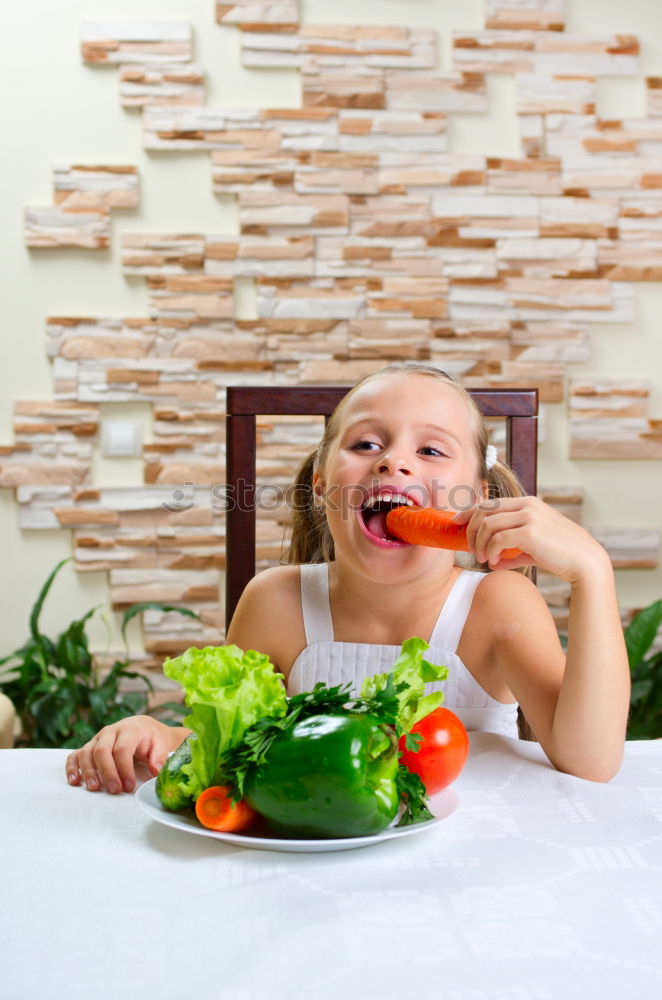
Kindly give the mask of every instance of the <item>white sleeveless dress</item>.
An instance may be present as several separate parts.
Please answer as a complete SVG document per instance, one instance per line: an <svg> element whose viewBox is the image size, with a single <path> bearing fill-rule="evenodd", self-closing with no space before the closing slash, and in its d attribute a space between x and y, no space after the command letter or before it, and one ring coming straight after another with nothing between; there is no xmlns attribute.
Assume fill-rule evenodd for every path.
<svg viewBox="0 0 662 1000"><path fill-rule="evenodd" d="M329 598L328 564L302 564L300 568L302 608L307 645L296 658L289 675L287 691L289 696L311 689L319 680L329 686L350 684L352 693L358 694L365 676L390 671L400 651L401 646L343 642L334 641ZM429 648L423 655L431 663L448 666L448 678L444 681L428 683L426 691L444 691L444 705L460 717L467 730L489 731L517 739L517 703L504 703L492 698L476 680L460 659L456 652L475 590L485 575L479 572L464 569L457 578L442 608L429 641Z"/></svg>

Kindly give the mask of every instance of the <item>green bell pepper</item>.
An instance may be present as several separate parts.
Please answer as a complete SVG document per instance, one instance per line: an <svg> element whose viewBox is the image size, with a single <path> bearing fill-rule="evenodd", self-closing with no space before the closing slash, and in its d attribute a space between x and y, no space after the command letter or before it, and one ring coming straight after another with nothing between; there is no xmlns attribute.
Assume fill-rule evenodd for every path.
<svg viewBox="0 0 662 1000"><path fill-rule="evenodd" d="M244 798L252 808L265 817L276 833L303 838L324 838L365 836L383 831L396 816L399 807L398 772L398 742L393 727L368 714L315 714L280 732L271 743L262 760L247 776L244 788Z"/></svg>

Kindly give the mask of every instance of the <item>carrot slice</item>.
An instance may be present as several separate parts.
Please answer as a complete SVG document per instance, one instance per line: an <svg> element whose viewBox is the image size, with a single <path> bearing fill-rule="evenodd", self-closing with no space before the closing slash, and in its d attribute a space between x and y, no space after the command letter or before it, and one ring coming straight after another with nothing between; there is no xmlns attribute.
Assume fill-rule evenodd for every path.
<svg viewBox="0 0 662 1000"><path fill-rule="evenodd" d="M403 505L392 509L386 514L386 524L390 533L401 540L412 544L443 548L455 551L468 551L466 525L453 522L454 512L428 508L416 508ZM519 548L508 548L500 552L500 559L515 558L523 553Z"/></svg>
<svg viewBox="0 0 662 1000"><path fill-rule="evenodd" d="M235 803L230 797L231 786L211 786L203 791L196 801L195 810L196 815L201 824L208 828L221 832L238 832L252 825L258 814L243 800Z"/></svg>

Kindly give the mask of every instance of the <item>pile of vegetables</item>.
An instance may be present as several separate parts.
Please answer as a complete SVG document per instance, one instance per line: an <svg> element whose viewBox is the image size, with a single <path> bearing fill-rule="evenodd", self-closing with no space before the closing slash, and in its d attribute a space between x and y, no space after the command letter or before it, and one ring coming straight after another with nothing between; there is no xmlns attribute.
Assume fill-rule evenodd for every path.
<svg viewBox="0 0 662 1000"><path fill-rule="evenodd" d="M460 720L441 705L443 693L424 694L426 682L445 679L447 668L431 664L422 657L429 644L418 638L407 639L391 672L366 678L359 697L352 696L348 685L332 687L319 683L311 691L287 698L282 680L266 655L232 645L188 650L178 658L165 660L164 673L182 685L190 714L183 723L193 731L163 766L156 781L156 795L165 809L180 811L193 808L202 825L221 831L242 831L262 820L276 833L292 837L320 838L363 836L383 831L400 814L399 825L431 819L427 797L453 781L465 763L469 740Z"/></svg>

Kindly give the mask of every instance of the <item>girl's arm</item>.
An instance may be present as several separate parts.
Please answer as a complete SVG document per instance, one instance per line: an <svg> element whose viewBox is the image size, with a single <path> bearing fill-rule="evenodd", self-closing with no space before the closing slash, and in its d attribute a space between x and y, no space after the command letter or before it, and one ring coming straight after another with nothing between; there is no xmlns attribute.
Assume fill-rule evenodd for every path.
<svg viewBox="0 0 662 1000"><path fill-rule="evenodd" d="M553 735L556 767L570 771L573 760L581 758L594 780L608 780L618 772L622 762L630 699L631 680L627 654L617 601L613 571L607 554L604 550L603 563L598 560L584 574L571 581L571 591L565 676L555 713Z"/></svg>
<svg viewBox="0 0 662 1000"><path fill-rule="evenodd" d="M536 587L520 574L497 572L489 590L492 621L494 658L548 757L557 769L594 781L609 781L618 771L622 761L630 697L630 674L612 567L604 548L582 528L533 496L500 500L495 510L466 512L458 521L469 519L468 539L479 561L489 561L491 566L509 568L532 563L570 583L571 590L567 652L565 664L551 614ZM500 550L519 546L528 556L499 563Z"/></svg>
<svg viewBox="0 0 662 1000"><path fill-rule="evenodd" d="M300 600L299 567L294 565L271 567L262 571L250 580L241 595L229 626L225 640L225 644L235 644L244 650L253 649L269 656L277 671L287 675L292 659L288 644L297 626L297 613L300 618Z"/></svg>
<svg viewBox="0 0 662 1000"><path fill-rule="evenodd" d="M170 752L176 749L191 731L184 727L170 727L148 716L134 716L105 727L81 748L72 752L66 759L66 772L70 785L85 784L90 792L105 789L112 793L132 792L136 784L135 763L139 761L146 763L153 775L157 774ZM243 592L227 634L226 644L234 643L243 649L255 649L268 655L279 671L281 662L289 667L288 654L282 644L283 637L292 632L291 622L298 598L298 566L269 568L251 580Z"/></svg>

